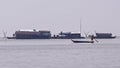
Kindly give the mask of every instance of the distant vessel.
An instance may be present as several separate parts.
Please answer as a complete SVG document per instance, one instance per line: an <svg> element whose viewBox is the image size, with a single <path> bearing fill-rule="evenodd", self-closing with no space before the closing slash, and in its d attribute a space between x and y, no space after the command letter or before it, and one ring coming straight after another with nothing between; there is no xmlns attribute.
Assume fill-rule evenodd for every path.
<svg viewBox="0 0 120 68"><path fill-rule="evenodd" d="M99 39L109 39L116 38L116 36L113 36L112 33L94 33L97 35L93 37Z"/></svg>
<svg viewBox="0 0 120 68"><path fill-rule="evenodd" d="M21 30L15 32L15 34L13 34L13 37L8 37L8 39L50 39L51 37L51 32L49 31L38 31L34 29L31 31L23 31L25 30L21 31Z"/></svg>
<svg viewBox="0 0 120 68"><path fill-rule="evenodd" d="M57 35L55 35L51 38L56 39L76 39L85 38L81 36L81 33L77 33L67 32L61 32Z"/></svg>

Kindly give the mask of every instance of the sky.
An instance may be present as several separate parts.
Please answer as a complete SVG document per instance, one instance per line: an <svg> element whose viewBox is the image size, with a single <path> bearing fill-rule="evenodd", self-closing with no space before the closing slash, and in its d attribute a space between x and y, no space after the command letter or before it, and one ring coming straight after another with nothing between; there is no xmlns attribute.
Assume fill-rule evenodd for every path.
<svg viewBox="0 0 120 68"><path fill-rule="evenodd" d="M12 36L12 34L16 31L20 29L31 29L46 30L50 30L52 34L56 34L60 32L60 31L67 32L79 32L80 30L80 19L81 21L81 28L83 36L84 34L85 33L92 33L90 34L97 32L110 32L114 34L115 35L120 35L120 26L119 28L120 22L120 0L0 0L0 36L3 36L3 32L7 32L7 36Z"/></svg>

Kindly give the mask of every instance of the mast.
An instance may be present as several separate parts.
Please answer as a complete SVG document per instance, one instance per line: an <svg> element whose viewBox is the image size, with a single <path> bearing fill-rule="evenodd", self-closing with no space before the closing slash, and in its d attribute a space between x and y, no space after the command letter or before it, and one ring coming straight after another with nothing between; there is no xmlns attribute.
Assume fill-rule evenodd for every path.
<svg viewBox="0 0 120 68"><path fill-rule="evenodd" d="M81 38L82 31L82 27L81 18L80 20L80 36Z"/></svg>

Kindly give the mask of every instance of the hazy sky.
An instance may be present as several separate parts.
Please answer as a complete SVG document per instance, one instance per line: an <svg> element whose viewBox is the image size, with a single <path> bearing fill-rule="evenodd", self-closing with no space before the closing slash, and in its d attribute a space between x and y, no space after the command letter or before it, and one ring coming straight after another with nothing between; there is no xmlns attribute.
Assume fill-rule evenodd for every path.
<svg viewBox="0 0 120 68"><path fill-rule="evenodd" d="M0 0L0 36L3 36L2 31L8 32L7 33L7 35L10 36L17 30L22 29L34 29L45 30L49 30L53 33L60 33L58 32L63 31L70 32L68 31L75 32L79 32L80 28L80 18L82 21L82 32L89 32L94 33L94 31L99 32L110 32L116 35L120 35L120 13L120 0Z"/></svg>

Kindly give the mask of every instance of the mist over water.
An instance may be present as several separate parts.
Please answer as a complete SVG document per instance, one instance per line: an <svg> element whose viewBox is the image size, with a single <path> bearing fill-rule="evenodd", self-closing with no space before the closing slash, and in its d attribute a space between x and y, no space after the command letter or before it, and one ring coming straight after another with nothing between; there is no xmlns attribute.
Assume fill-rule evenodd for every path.
<svg viewBox="0 0 120 68"><path fill-rule="evenodd" d="M74 43L69 39L51 39L41 40L43 39L37 40L17 40L13 39L11 40L5 39L1 39L0 42L0 67L3 68L39 68L75 68L111 68L119 68L120 66L120 54L119 56L120 50L120 39L118 38L114 39L96 39L99 41L98 43L96 42L92 44L87 43L83 44L79 43Z"/></svg>

